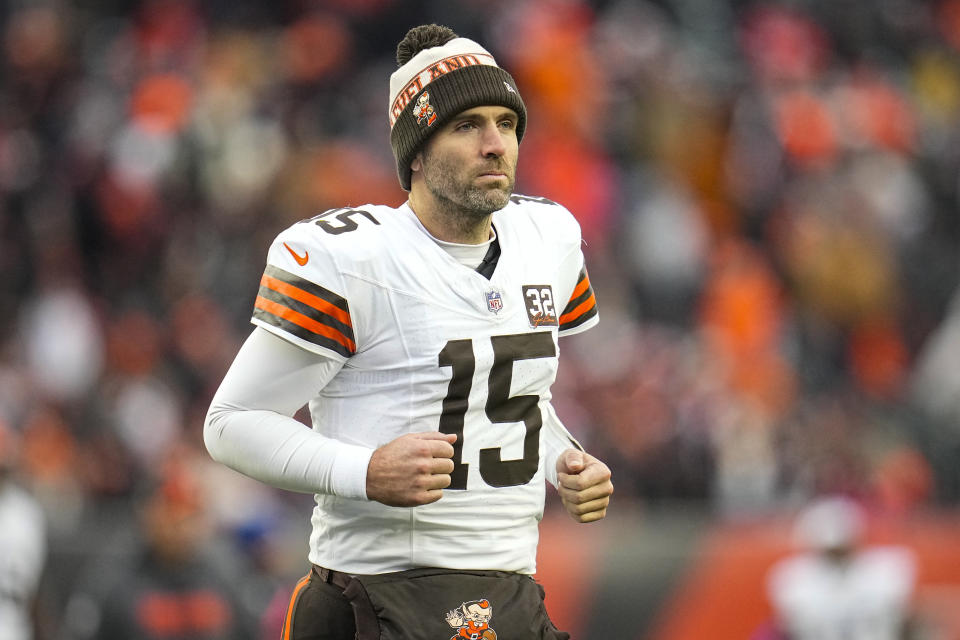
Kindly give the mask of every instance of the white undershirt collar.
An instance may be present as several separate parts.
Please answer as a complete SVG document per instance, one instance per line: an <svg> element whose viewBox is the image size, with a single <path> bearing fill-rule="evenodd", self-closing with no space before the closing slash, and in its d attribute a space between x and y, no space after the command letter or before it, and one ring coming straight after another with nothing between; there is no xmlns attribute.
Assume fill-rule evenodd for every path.
<svg viewBox="0 0 960 640"><path fill-rule="evenodd" d="M487 253L490 246L497 237L495 228L491 227L491 237L486 241L479 244L469 244L449 242L438 239L429 232L410 207L408 202L405 206L424 233L435 243L445 251L460 264L474 270L480 265Z"/></svg>

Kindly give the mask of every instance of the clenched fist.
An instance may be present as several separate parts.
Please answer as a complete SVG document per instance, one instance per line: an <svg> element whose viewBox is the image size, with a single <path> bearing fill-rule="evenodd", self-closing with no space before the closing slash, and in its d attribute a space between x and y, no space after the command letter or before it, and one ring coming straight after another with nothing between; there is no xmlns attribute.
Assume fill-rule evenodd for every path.
<svg viewBox="0 0 960 640"><path fill-rule="evenodd" d="M558 491L564 506L569 514L577 521L583 523L592 522L604 518L614 489L611 480L611 472L605 463L587 453L574 449L567 449L557 460L556 467L558 474Z"/></svg>
<svg viewBox="0 0 960 640"><path fill-rule="evenodd" d="M452 458L454 454L453 444L456 440L457 435L438 432L423 432L403 435L375 450L368 465L366 485L367 498L392 506L410 507L434 502L442 498L442 489L450 485L454 464Z"/></svg>

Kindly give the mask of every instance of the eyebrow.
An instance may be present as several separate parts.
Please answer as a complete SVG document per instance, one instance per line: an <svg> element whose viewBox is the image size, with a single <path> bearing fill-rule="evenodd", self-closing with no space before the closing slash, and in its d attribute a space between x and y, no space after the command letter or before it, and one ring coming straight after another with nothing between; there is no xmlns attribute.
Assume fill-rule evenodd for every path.
<svg viewBox="0 0 960 640"><path fill-rule="evenodd" d="M482 117L480 113L469 110L457 115L450 120L450 124L479 119L485 119L486 115ZM493 117L493 121L500 121L504 119L509 119L515 122L519 120L519 116L512 110L506 107L502 112L498 112Z"/></svg>

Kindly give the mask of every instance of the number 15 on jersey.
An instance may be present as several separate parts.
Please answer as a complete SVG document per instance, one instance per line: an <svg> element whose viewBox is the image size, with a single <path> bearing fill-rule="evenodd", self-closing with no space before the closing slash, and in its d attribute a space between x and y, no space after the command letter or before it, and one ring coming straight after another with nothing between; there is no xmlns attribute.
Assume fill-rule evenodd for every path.
<svg viewBox="0 0 960 640"><path fill-rule="evenodd" d="M489 338L495 358L488 377L485 413L491 423L509 423L522 422L525 428L522 459L503 460L500 447L483 448L479 453L479 472L485 482L492 487L507 487L525 484L533 478L539 467L539 438L543 421L538 395L509 396L513 374L513 366L516 361L557 356L552 333L543 331L528 333L493 336ZM454 469L448 489L466 490L469 464L462 461L464 422L467 411L476 363L473 339L449 340L438 356L439 367L451 367L452 373L446 396L443 401L439 427L440 432L456 434L458 438L454 446Z"/></svg>

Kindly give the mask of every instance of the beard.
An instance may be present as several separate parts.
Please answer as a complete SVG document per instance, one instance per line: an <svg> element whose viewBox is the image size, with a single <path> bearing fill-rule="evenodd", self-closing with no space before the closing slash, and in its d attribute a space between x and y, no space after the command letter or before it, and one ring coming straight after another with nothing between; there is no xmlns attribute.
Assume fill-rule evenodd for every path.
<svg viewBox="0 0 960 640"><path fill-rule="evenodd" d="M505 186L493 185L483 186L461 177L457 171L463 171L462 165L453 162L446 158L425 154L423 158L423 175L425 186L438 201L445 205L446 210L466 225L475 223L506 206L515 184L515 177L506 162L501 157L491 162L487 169L496 170L505 174L507 181Z"/></svg>

